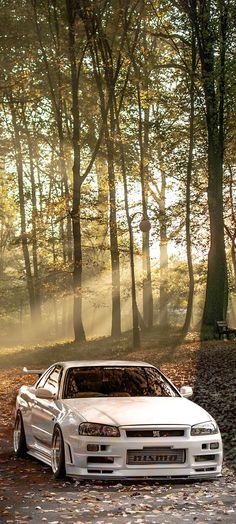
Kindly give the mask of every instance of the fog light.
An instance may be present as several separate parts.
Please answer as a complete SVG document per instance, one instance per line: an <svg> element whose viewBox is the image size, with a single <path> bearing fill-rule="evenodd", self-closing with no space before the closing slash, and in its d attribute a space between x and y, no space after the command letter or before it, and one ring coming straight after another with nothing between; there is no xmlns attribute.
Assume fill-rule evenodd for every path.
<svg viewBox="0 0 236 524"><path fill-rule="evenodd" d="M87 447L87 451L94 452L100 451L99 450L99 445L93 444L88 444Z"/></svg>
<svg viewBox="0 0 236 524"><path fill-rule="evenodd" d="M215 443L210 443L210 449L219 449L219 443L217 442L213 442Z"/></svg>

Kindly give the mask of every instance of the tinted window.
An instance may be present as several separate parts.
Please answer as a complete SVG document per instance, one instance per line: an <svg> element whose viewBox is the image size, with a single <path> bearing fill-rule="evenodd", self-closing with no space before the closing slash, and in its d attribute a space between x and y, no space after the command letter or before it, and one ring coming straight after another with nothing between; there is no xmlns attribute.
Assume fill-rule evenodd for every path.
<svg viewBox="0 0 236 524"><path fill-rule="evenodd" d="M144 367L87 367L83 368L72 368L68 371L64 395L65 398L75 398L101 396L177 396L178 394L168 381L154 368Z"/></svg>
<svg viewBox="0 0 236 524"><path fill-rule="evenodd" d="M44 387L50 391L54 394L58 394L60 382L61 372L61 367L57 366L51 371L51 372L48 377L43 386L40 387Z"/></svg>
<svg viewBox="0 0 236 524"><path fill-rule="evenodd" d="M44 386L49 374L48 370L44 373L43 374L37 382L36 388L39 388L44 387Z"/></svg>

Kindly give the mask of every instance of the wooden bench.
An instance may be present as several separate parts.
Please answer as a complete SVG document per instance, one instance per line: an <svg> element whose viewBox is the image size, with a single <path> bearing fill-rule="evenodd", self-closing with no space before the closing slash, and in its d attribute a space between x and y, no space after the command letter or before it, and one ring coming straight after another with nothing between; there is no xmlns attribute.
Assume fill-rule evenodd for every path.
<svg viewBox="0 0 236 524"><path fill-rule="evenodd" d="M232 335L236 336L236 329L232 328L229 327L227 322L225 321L217 321L216 324L217 330L219 337L219 339L223 339L226 334L227 339L231 338L230 337L230 335Z"/></svg>

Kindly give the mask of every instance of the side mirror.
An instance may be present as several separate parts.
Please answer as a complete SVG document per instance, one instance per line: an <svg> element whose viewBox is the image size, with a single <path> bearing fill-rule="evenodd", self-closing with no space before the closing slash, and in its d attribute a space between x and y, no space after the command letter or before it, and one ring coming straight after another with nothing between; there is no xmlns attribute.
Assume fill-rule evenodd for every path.
<svg viewBox="0 0 236 524"><path fill-rule="evenodd" d="M193 395L193 391L192 387L188 386L182 386L180 390L180 392L181 396L185 398L189 398Z"/></svg>
<svg viewBox="0 0 236 524"><path fill-rule="evenodd" d="M56 395L49 390L45 388L38 388L36 391L36 397L41 399L54 400Z"/></svg>

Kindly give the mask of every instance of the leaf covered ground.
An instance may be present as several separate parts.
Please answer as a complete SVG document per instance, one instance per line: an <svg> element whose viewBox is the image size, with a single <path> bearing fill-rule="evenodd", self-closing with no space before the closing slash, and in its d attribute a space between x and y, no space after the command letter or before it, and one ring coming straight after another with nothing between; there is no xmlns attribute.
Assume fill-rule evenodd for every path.
<svg viewBox="0 0 236 524"><path fill-rule="evenodd" d="M110 524L114 523L161 524L195 523L199 524L208 523L236 524L236 397L236 342L232 341L216 341L181 345L175 348L166 348L165 352L150 347L135 353L122 354L122 358L144 360L159 366L172 380L178 387L188 384L194 386L194 399L215 417L221 429L224 442L224 473L222 478L214 481L194 482L129 482L73 481L55 481L48 467L31 458L17 459L12 454L12 428L16 392L23 383L32 383L33 376L25 376L20 369L9 368L1 371L0 396L1 405L0 418L0 522L22 524L26 522L37 524L44 522L59 524L64 522ZM121 358L119 353L111 357Z"/></svg>

